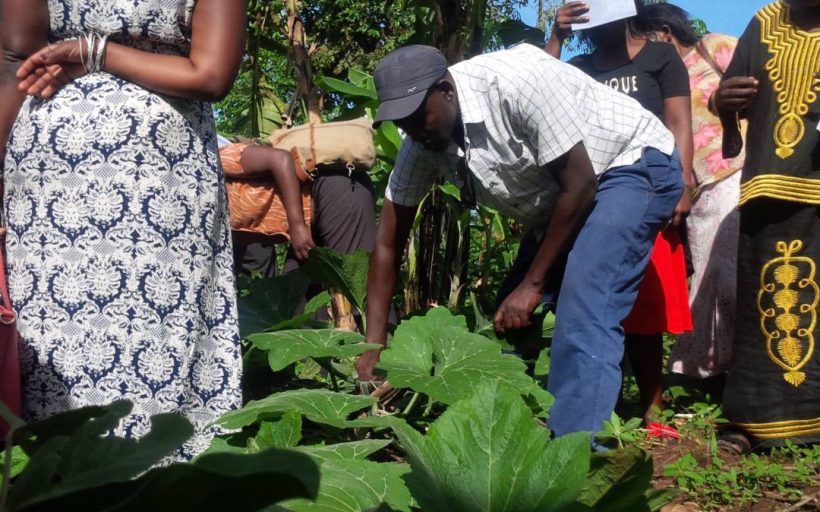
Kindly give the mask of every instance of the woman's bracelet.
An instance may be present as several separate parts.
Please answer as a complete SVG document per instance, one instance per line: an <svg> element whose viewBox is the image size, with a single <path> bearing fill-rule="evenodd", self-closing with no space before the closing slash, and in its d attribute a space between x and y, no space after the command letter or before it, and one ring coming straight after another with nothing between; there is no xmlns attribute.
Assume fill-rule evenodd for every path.
<svg viewBox="0 0 820 512"><path fill-rule="evenodd" d="M84 52L81 45L80 52L80 59L84 69L88 75L101 71L104 66L108 35L100 35L94 32L90 32L83 35L86 42L86 47Z"/></svg>

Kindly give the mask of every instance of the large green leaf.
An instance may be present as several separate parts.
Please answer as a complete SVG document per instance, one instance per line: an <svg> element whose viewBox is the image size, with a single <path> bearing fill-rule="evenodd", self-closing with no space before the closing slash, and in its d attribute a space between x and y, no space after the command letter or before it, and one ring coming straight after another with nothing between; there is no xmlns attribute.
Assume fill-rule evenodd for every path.
<svg viewBox="0 0 820 512"><path fill-rule="evenodd" d="M117 483L104 483L58 496L40 498L12 508L10 512L44 512L81 510L85 512L135 512L142 511L163 512L197 512L205 510L240 512L252 512L285 499L299 497L313 499L318 492L319 474L317 465L306 455L293 451L268 450L257 454L249 455L222 453L204 455L191 464L176 464L152 470L135 479Z"/></svg>
<svg viewBox="0 0 820 512"><path fill-rule="evenodd" d="M331 249L318 247L311 250L307 261L302 265L301 270L312 279L329 287L337 289L347 297L356 308L363 310L367 289L367 276L369 267L370 253L363 250L358 250L351 254L342 254Z"/></svg>
<svg viewBox="0 0 820 512"><path fill-rule="evenodd" d="M376 402L375 398L368 396L357 396L320 389L300 389L276 393L264 399L250 402L242 409L226 413L216 423L230 429L240 428L270 417L279 415L291 410L296 410L303 416L314 422L341 428L346 426L348 416L352 413L371 406Z"/></svg>
<svg viewBox="0 0 820 512"><path fill-rule="evenodd" d="M295 512L309 511L314 512L338 512L363 511L385 504L395 511L410 511L411 496L402 478L409 470L409 466L392 463L378 463L364 460L333 458L321 458L321 478L318 496L315 502L304 500L295 500L283 503L284 507Z"/></svg>
<svg viewBox="0 0 820 512"><path fill-rule="evenodd" d="M589 468L590 449L588 435L582 433L569 435L550 442L548 431L536 425L531 412L516 390L498 380L479 383L470 396L452 405L431 426L426 435L422 435L404 423L395 422L393 427L407 454L412 471L405 479L421 509L427 512L450 512L573 511L586 509L574 502L582 488Z"/></svg>
<svg viewBox="0 0 820 512"><path fill-rule="evenodd" d="M20 446L14 446L9 452L11 461L10 466L10 478L13 478L20 474L25 468L28 463L29 458L22 449ZM0 454L0 471L4 471L5 463L6 451L2 451ZM2 475L0 475L0 485L2 485L3 479Z"/></svg>
<svg viewBox="0 0 820 512"><path fill-rule="evenodd" d="M331 298L330 294L326 291L322 291L310 299L305 306L302 313L270 327L268 331L278 331L299 328L313 318L317 311L328 306L330 302Z"/></svg>
<svg viewBox="0 0 820 512"><path fill-rule="evenodd" d="M297 411L294 410L284 413L280 419L276 421L266 421L262 423L256 436L249 441L249 446L253 446L256 451L274 448L278 449L295 447L298 444L302 437L301 431L302 427L301 414Z"/></svg>
<svg viewBox="0 0 820 512"><path fill-rule="evenodd" d="M194 433L191 424L183 417L173 414L162 414L151 417L152 430L140 439L126 439L105 435L133 408L129 401L117 401L106 407L90 407L69 412L21 427L17 434L36 436L36 443L23 442L23 446L28 452L30 459L27 467L16 480L10 495L9 504L14 508L29 503L71 494L89 488L112 483L126 482L158 463L163 457L181 446ZM58 430L59 425L65 425L65 435ZM84 414L85 421L79 422Z"/></svg>
<svg viewBox="0 0 820 512"><path fill-rule="evenodd" d="M622 450L613 450L592 456L590 472L578 501L591 507L597 512L649 512L656 508L650 505L650 498L656 497L650 493L653 474L653 464L651 456L635 445Z"/></svg>
<svg viewBox="0 0 820 512"><path fill-rule="evenodd" d="M536 394L540 401L547 402L546 394L526 373L526 364L515 356L503 354L499 345L483 336L467 332L465 318L453 316L446 308L439 307L431 310L425 316L412 318L401 323L397 329L388 349L383 352L378 368L385 370L392 385L398 388L409 388L427 395L434 400L449 404L461 399L473 391L476 385L487 380L500 380L512 386L523 394Z"/></svg>
<svg viewBox="0 0 820 512"><path fill-rule="evenodd" d="M368 439L364 440L327 445L305 446L297 448L299 450L324 460L329 459L364 459L384 448L392 442L392 440Z"/></svg>
<svg viewBox="0 0 820 512"><path fill-rule="evenodd" d="M353 97L360 97L377 100L378 98L376 91L368 88L358 86L332 77L320 76L315 79L315 82L318 86L327 91Z"/></svg>
<svg viewBox="0 0 820 512"><path fill-rule="evenodd" d="M282 276L273 278L240 279L239 284L238 307L239 313L240 335L244 338L251 334L262 332L275 325L290 319L297 307L300 298L304 296L309 284L309 279L297 271Z"/></svg>
<svg viewBox="0 0 820 512"><path fill-rule="evenodd" d="M298 329L251 335L247 338L257 348L268 351L269 364L274 371L278 371L291 364L309 357L318 358L332 357L337 358L344 358L356 356L370 349L380 348L380 345L363 343L364 337L357 333L325 329L319 330Z"/></svg>

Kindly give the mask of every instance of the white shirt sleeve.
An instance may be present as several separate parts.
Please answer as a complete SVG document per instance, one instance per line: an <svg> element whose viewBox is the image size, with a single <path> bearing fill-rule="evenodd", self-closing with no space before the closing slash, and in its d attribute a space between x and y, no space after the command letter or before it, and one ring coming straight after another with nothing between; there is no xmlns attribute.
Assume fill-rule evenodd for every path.
<svg viewBox="0 0 820 512"><path fill-rule="evenodd" d="M583 110L577 107L580 98L579 89L587 85L575 75L577 70L552 58L544 53L543 58L538 58L534 66L521 73L514 81L516 97L510 108L513 121L519 128L523 136L529 140L534 150L537 164L542 167L565 154L579 142L584 141L584 128L585 122Z"/></svg>
<svg viewBox="0 0 820 512"><path fill-rule="evenodd" d="M419 145L408 137L403 141L397 157L395 165L389 177L385 197L394 203L403 206L415 206L419 204L435 182L437 171L434 161L430 154Z"/></svg>

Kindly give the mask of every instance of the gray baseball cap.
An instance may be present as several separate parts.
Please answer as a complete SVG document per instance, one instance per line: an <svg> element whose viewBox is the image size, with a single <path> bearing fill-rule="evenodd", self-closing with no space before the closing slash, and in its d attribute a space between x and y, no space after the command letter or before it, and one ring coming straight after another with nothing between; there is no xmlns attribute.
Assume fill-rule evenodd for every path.
<svg viewBox="0 0 820 512"><path fill-rule="evenodd" d="M430 87L447 73L447 60L441 52L433 47L421 45L411 45L399 49L386 56L378 65L373 75L380 102L380 106L373 124L376 128L383 121L399 120L408 117L419 108Z"/></svg>

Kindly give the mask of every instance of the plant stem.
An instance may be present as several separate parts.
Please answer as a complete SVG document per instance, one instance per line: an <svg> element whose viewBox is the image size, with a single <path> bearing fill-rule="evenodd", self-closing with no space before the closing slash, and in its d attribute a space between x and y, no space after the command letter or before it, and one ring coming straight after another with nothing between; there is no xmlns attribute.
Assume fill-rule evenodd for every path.
<svg viewBox="0 0 820 512"><path fill-rule="evenodd" d="M417 403L421 395L419 392L415 392L407 406L402 413L402 416L407 416L413 409Z"/></svg>
<svg viewBox="0 0 820 512"><path fill-rule="evenodd" d="M12 460L12 432L11 428L5 437L5 452L2 483L2 487L0 487L0 510L5 510L10 483L10 479Z"/></svg>
<svg viewBox="0 0 820 512"><path fill-rule="evenodd" d="M337 392L339 391L338 383L336 377L333 372L330 372L331 381L332 385L334 391Z"/></svg>

